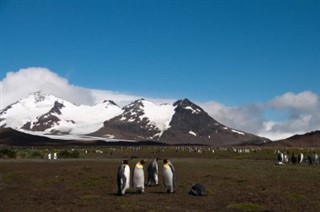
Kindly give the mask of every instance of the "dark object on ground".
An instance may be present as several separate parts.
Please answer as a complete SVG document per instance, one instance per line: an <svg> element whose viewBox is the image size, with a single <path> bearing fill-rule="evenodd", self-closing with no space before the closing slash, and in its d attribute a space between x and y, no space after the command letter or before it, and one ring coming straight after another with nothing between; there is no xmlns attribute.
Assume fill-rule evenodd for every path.
<svg viewBox="0 0 320 212"><path fill-rule="evenodd" d="M199 183L195 183L197 184L193 184L189 192L189 194L197 196L206 196L207 194L205 190L205 187L201 184Z"/></svg>

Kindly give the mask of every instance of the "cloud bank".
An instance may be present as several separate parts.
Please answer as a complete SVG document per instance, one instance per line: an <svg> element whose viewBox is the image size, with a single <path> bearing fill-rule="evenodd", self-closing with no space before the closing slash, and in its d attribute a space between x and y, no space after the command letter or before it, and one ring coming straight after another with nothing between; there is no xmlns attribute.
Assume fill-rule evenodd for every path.
<svg viewBox="0 0 320 212"><path fill-rule="evenodd" d="M212 101L208 102L195 102L198 104L214 118L225 125L241 130L270 138L272 140L284 138L294 135L316 130L320 130L320 99L319 95L310 91L305 91L300 93L294 93L290 92L277 96L269 101L260 103L253 103L249 105L235 106L227 106L221 103ZM158 99L132 95L113 91L85 88L70 84L67 79L60 76L46 68L36 67L32 67L13 72L7 73L6 77L0 81L1 93L1 109L33 92L40 91L51 94L74 103L79 104L93 105L108 99L115 101L119 106L123 106L139 98L145 98L157 103L171 103L175 100L169 99Z"/></svg>
<svg viewBox="0 0 320 212"><path fill-rule="evenodd" d="M101 90L95 90L81 87L70 84L67 79L60 76L46 68L36 67L30 67L32 68L21 69L16 72L11 72L7 73L6 77L1 81L0 80L2 97L1 108L2 108L34 92L38 91L42 91L46 93L52 94L63 99L65 99L76 104L94 105L95 104L100 103L105 100L112 100L116 101L119 105L123 105L130 101L135 100L142 97L132 95L128 95L123 93Z"/></svg>
<svg viewBox="0 0 320 212"><path fill-rule="evenodd" d="M208 102L203 104L203 108L213 117L222 123L232 127L236 128L275 140L289 137L295 134L301 134L312 131L320 130L320 96L310 91L305 91L297 94L290 92L278 96L267 102L248 105L231 107L215 102ZM266 113L270 112L278 115L266 115Z"/></svg>

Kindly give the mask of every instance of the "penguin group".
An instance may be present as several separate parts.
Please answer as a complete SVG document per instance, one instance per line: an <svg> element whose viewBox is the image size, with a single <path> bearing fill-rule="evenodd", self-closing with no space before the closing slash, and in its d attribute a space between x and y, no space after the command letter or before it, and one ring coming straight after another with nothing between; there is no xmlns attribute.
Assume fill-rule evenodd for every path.
<svg viewBox="0 0 320 212"><path fill-rule="evenodd" d="M131 175L128 160L123 160L121 164L118 169L117 175L118 195L125 196L126 192L130 187L130 177ZM171 161L164 159L163 162L163 169L162 167L163 175L163 182L167 193L175 193L176 178L176 174L175 169ZM135 192L140 193L138 194L144 193L145 180L144 167L146 160L139 160L135 165L133 169L132 181L132 185ZM155 186L159 185L158 178L158 162L159 158L154 158L149 164L147 169L148 173L146 186Z"/></svg>
<svg viewBox="0 0 320 212"><path fill-rule="evenodd" d="M290 157L289 158L289 153L290 152L286 151L284 153L278 150L277 149L277 154L276 165L284 165L284 163L288 163L290 162L293 164L297 164L308 163L311 165L316 164L320 164L320 158L316 152L311 153L310 151L306 157L302 151L301 151L297 154L294 152L292 152Z"/></svg>

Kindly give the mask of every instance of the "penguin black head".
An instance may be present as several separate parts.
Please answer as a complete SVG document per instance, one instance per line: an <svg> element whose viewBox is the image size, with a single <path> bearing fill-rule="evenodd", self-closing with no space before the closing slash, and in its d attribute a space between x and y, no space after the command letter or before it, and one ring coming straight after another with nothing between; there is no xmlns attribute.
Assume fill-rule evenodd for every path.
<svg viewBox="0 0 320 212"><path fill-rule="evenodd" d="M168 163L168 161L169 160L165 159L164 158L163 163Z"/></svg>
<svg viewBox="0 0 320 212"><path fill-rule="evenodd" d="M141 165L145 164L145 160L140 160L140 163Z"/></svg>
<svg viewBox="0 0 320 212"><path fill-rule="evenodd" d="M124 164L128 164L128 160L123 160L122 163Z"/></svg>

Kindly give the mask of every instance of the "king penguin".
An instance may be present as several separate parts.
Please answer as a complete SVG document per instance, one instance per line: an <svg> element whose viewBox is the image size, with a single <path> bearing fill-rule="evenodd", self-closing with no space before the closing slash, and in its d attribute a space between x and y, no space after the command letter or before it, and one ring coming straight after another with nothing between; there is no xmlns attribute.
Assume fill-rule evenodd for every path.
<svg viewBox="0 0 320 212"><path fill-rule="evenodd" d="M149 186L158 185L158 162L157 164L158 158L153 159L149 164L148 167L148 178L147 185Z"/></svg>
<svg viewBox="0 0 320 212"><path fill-rule="evenodd" d="M126 191L130 186L130 168L128 164L128 160L123 160L121 165L119 166L117 176L118 194L124 196L126 192Z"/></svg>
<svg viewBox="0 0 320 212"><path fill-rule="evenodd" d="M175 184L176 184L175 180L176 176L174 167L172 163L169 160L165 159L163 161L163 178L164 186L166 187L167 193L171 193L175 192Z"/></svg>
<svg viewBox="0 0 320 212"><path fill-rule="evenodd" d="M133 188L139 193L144 193L144 173L143 164L146 162L143 160L141 160L137 162L134 168L133 175Z"/></svg>

